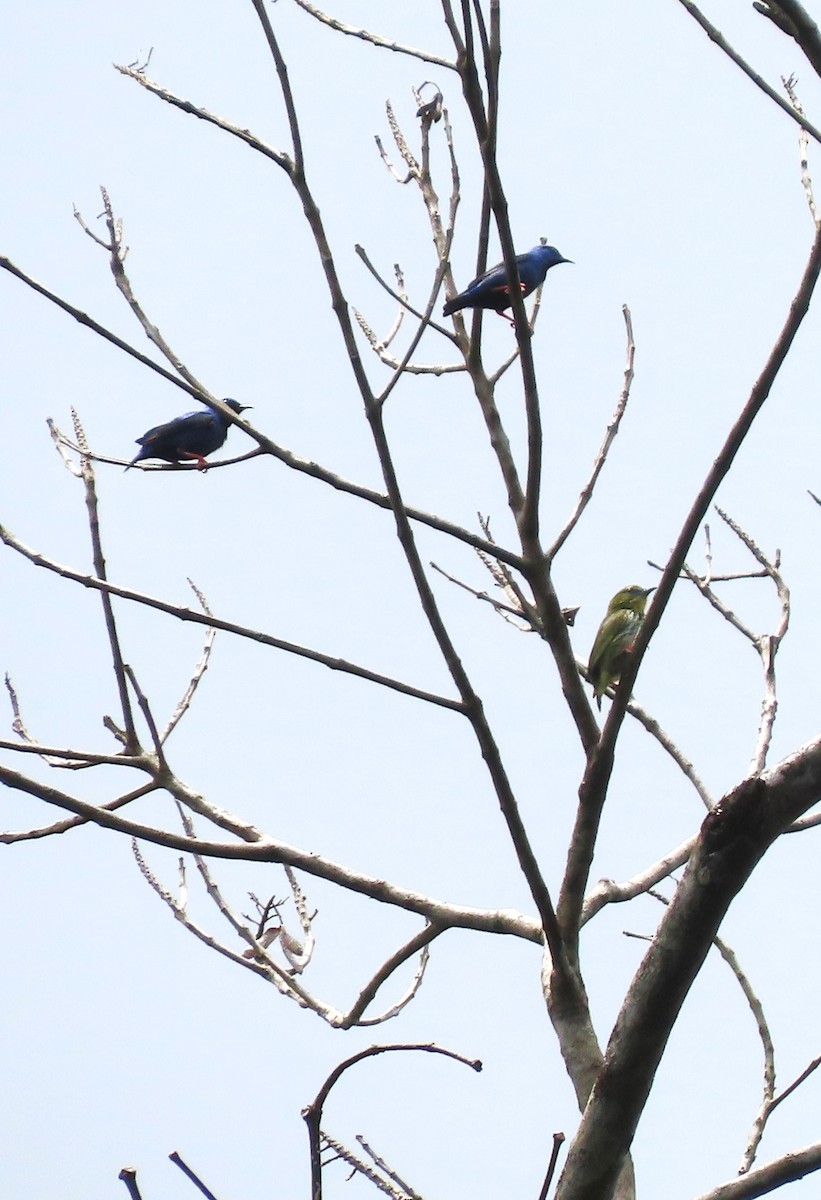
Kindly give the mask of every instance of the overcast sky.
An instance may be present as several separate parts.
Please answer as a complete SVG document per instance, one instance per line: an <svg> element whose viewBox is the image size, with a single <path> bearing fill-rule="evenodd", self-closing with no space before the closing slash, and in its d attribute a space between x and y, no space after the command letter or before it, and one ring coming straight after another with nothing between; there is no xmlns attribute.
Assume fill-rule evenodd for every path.
<svg viewBox="0 0 821 1200"><path fill-rule="evenodd" d="M86 829L4 848L0 1080L9 1105L0 1154L0 1195L38 1200L101 1200L126 1195L118 1171L136 1165L145 1200L192 1200L193 1188L165 1158L177 1148L222 1200L307 1196L307 1141L300 1113L337 1061L374 1041L434 1041L485 1062L482 1075L430 1055L374 1060L350 1073L331 1096L324 1128L347 1142L360 1132L425 1197L536 1196L554 1129L572 1135L578 1115L539 990L539 948L516 940L453 932L436 944L422 991L400 1018L379 1029L338 1033L189 936L146 886L121 835ZM585 481L623 383L625 302L631 307L638 350L631 404L590 508L554 566L561 603L581 606L572 641L584 659L611 594L627 583L653 584L698 488L765 361L800 279L814 231L800 182L797 127L730 64L675 0L552 5L522 0L504 6L500 163L518 250L546 238L574 263L549 273L534 345L545 432L544 540L560 529ZM46 3L6 12L0 98L4 121L0 253L141 350L156 357L114 286L105 255L79 228L71 206L102 236L100 184L124 222L130 277L145 310L192 372L214 393L252 406L251 423L297 454L372 487L382 487L377 460L301 208L280 168L235 139L160 102L111 66L145 61L158 83L287 151L288 130L269 53L250 2ZM469 727L457 715L222 633L192 709L168 743L172 769L193 788L284 841L445 900L534 912ZM192 578L218 615L450 696L454 691L418 606L389 515L262 458L205 475L97 469L103 537L111 580L187 606ZM452 262L460 286L473 277L481 188L470 122L454 73L329 32L287 0L269 5L301 114L308 176L323 215L347 298L382 337L396 312L354 253L358 243L387 277L400 262L413 303L425 305L436 262L419 195L390 179L373 144L377 133L395 158L383 107L389 98L413 148L419 144L412 87L432 79L445 93L463 184ZM45 419L70 432L73 405L96 453L127 461L145 429L195 406L186 394L118 351L1 271L4 409L0 522L48 557L91 571L83 491L54 452ZM813 311L718 500L770 556L778 549L793 598L792 629L781 651L774 761L818 732L816 660L821 515L806 490L818 491L818 309ZM685 1200L734 1175L761 1095L762 1056L754 1022L732 974L716 955L708 960L675 1030L634 1146L640 1195ZM490 717L549 885L559 882L583 762L547 648L437 576L435 594ZM44 743L115 753L102 717L118 712L98 597L3 551L1 670L13 678L30 732ZM716 799L746 773L755 742L762 686L755 652L683 584L645 661L635 693L683 749ZM758 870L722 928L767 1008L783 1087L818 1054L819 974L815 962L818 832L780 843ZM406 501L477 530L477 512L489 515L498 542L516 546L501 480L465 377L406 378L388 401L387 424ZM592 877L628 878L695 831L704 814L698 798L647 733L626 723ZM305 984L342 1009L420 922L302 876L319 943ZM126 654L162 725L178 701L201 653L204 631L125 603L116 608ZM645 945L622 934L653 932L660 906L645 899L600 916L584 934L584 967L597 1029L604 1042ZM709 0L708 14L773 85L794 71L809 118L821 120L821 88L794 44L745 4ZM335 16L448 57L453 54L436 0L327 0ZM816 1140L821 1081L813 1079L771 1119L760 1161ZM128 785L114 770L62 774L4 752L4 761L89 800L107 800ZM482 590L491 583L470 548L421 528L422 556ZM237 909L286 889L281 869L226 866L217 875ZM772 631L779 616L772 587L756 580L722 593L756 634ZM3 826L21 830L59 816L31 798L5 791ZM714 570L750 570L751 558L713 515ZM525 446L516 370L499 389L515 453ZM191 870L192 912L240 953L243 947L198 891ZM505 321L485 319L485 362L501 361L514 342ZM375 1194L338 1166L325 1173L329 1197ZM175 854L144 845L144 856L172 891L177 885ZM177 828L170 800L151 799L132 816ZM453 363L453 347L429 331L416 360ZM440 125L431 138L443 203L450 180ZM409 967L384 992L387 1006L408 986ZM377 384L387 375L362 341L367 370ZM234 429L225 452L252 446ZM817 1194L811 1177L790 1196Z"/></svg>

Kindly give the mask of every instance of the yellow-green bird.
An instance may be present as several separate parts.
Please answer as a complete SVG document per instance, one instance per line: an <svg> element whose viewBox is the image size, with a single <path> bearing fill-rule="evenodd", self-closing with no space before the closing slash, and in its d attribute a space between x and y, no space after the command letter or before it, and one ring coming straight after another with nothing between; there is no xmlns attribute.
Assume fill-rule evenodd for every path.
<svg viewBox="0 0 821 1200"><path fill-rule="evenodd" d="M607 688L617 682L632 649L644 618L648 595L655 589L632 585L622 589L613 596L595 638L588 662L588 673L598 708L601 709L601 698Z"/></svg>

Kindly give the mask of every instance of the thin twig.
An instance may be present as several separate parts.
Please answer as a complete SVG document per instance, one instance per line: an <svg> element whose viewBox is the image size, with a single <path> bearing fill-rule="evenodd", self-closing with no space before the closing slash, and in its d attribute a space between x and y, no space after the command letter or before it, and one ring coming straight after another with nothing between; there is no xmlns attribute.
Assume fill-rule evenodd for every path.
<svg viewBox="0 0 821 1200"><path fill-rule="evenodd" d="M364 248L356 243L354 250L373 277L388 294L410 313L421 321L425 320L424 314L402 297L398 291L392 287L387 282L379 273L372 263ZM454 343L458 342L456 335L428 317L426 324Z"/></svg>
<svg viewBox="0 0 821 1200"><path fill-rule="evenodd" d="M309 913L304 894L291 867L285 864L284 870L290 886L295 907L302 931L304 940L300 943L283 925L280 946L294 972L299 974L310 964L315 943L313 931L313 918Z"/></svg>
<svg viewBox="0 0 821 1200"><path fill-rule="evenodd" d="M422 1200L422 1197L401 1178L396 1171L392 1169L382 1157L376 1153L361 1135L356 1135L356 1139L365 1153L369 1155L379 1169L402 1189L411 1200Z"/></svg>
<svg viewBox="0 0 821 1200"><path fill-rule="evenodd" d="M143 770L148 769L152 761L151 756L146 754L139 756L125 756L123 752L113 755L43 745L29 739L29 735L25 734L27 740L21 743L0 739L0 748L20 753L28 753L37 755L52 766L68 767L106 765L126 766ZM58 761L49 762L50 758Z"/></svg>
<svg viewBox="0 0 821 1200"><path fill-rule="evenodd" d="M126 754L140 754L141 748L135 726L126 677L126 669L123 659L111 596L102 590L100 596L109 643L113 669L118 691L124 727L123 749ZM95 477L93 467L86 453L87 441L76 411L72 407L72 413L75 435L83 453L81 460L81 468L92 548L92 559L96 577L102 580L107 578L106 566L102 545Z"/></svg>
<svg viewBox="0 0 821 1200"><path fill-rule="evenodd" d="M141 873L146 881L188 931L204 944L236 964L250 970L275 986L281 994L314 1012L334 1027L338 1026L341 1015L337 1009L315 998L279 964L268 955L265 949L249 930L238 921L222 897L221 893L202 858L195 853L195 861L208 893L222 915L240 936L252 946L254 953L252 957L247 957L230 948L195 923L188 913L186 905L175 899L156 877L146 863L136 838L132 838L132 851Z"/></svg>
<svg viewBox="0 0 821 1200"><path fill-rule="evenodd" d="M95 821L96 817L82 816L78 815L49 825L20 831L8 831L0 833L0 844L8 845L26 841L35 840L61 834L91 821ZM153 780L106 803L100 807L108 811L114 811L157 790L157 785ZM128 765L138 765L134 759L128 759ZM118 760L118 765L122 760Z"/></svg>
<svg viewBox="0 0 821 1200"><path fill-rule="evenodd" d="M585 898L582 908L581 925L587 924L605 905L612 903L623 903L645 893L687 862L697 842L697 837L693 836L671 851L655 863L623 884L618 884L608 879L600 880Z"/></svg>
<svg viewBox="0 0 821 1200"><path fill-rule="evenodd" d="M676 763L684 775L694 787L705 808L709 811L714 805L714 800L696 771L692 763L653 717L631 697L626 710L632 716L653 736Z"/></svg>
<svg viewBox="0 0 821 1200"><path fill-rule="evenodd" d="M291 171L292 163L289 156L269 145L248 130L233 124L186 99L180 97L153 81L142 72L127 66L113 64L116 70L139 84L148 91L184 112L199 118L234 136L276 163L286 171Z"/></svg>
<svg viewBox="0 0 821 1200"><path fill-rule="evenodd" d="M29 276L4 256L0 256L0 269L4 269L88 328L174 385L200 401L205 401L204 395L194 387L139 351L86 314ZM339 491L365 500L384 510L391 510L390 500L385 494L348 480L312 461L300 458L250 426L234 413L234 423L258 443L260 449L290 468L319 480ZM469 545L492 552L515 568L520 567L522 560L520 555L501 547L497 551L472 532L430 513L408 506L407 513L410 519L445 533ZM193 470L197 468L171 464L148 467L152 470ZM229 465L253 456L257 452L253 452L211 466ZM123 466L125 460L91 455L96 460Z"/></svg>
<svg viewBox="0 0 821 1200"><path fill-rule="evenodd" d="M203 855L194 853L194 862L209 896L223 917L241 939L248 943L252 955L242 954L244 966L264 966L267 979L274 984L279 992L314 1012L336 1028L340 1024L341 1014L337 1008L317 998L269 954L267 948L248 926L238 919L224 898ZM178 803L177 809L187 837L195 838L195 829L193 821L182 805Z"/></svg>
<svg viewBox="0 0 821 1200"><path fill-rule="evenodd" d="M363 1020L364 1013L385 981L411 956L422 951L419 968L410 987L400 1001L388 1011L390 1016L394 1016L405 1007L417 992L423 978L429 955L428 946L442 932L441 928L429 923L420 931L388 958L362 990L359 996L341 1022L341 1028L349 1028L355 1025L364 1025L382 1023L387 1017L384 1013L375 1019Z"/></svg>
<svg viewBox="0 0 821 1200"><path fill-rule="evenodd" d="M806 831L807 829L814 828L821 824L821 812L815 814L803 817L797 820L793 823L785 830L785 834L798 833Z"/></svg>
<svg viewBox="0 0 821 1200"><path fill-rule="evenodd" d="M491 604L496 611L507 619L508 615L515 618L516 627L525 632L534 632L533 626L527 621L521 609L504 603L493 597L485 591L481 591L460 580L446 571L435 563L431 561L430 566L450 582L466 591L477 599Z"/></svg>
<svg viewBox="0 0 821 1200"><path fill-rule="evenodd" d="M419 325L403 357L398 363L390 379L381 393L375 399L375 404L384 405L393 389L398 383L406 369L427 327L431 323L430 318L441 288L443 279L449 268L447 257L449 253L452 236L452 228L448 233L444 252L444 256L437 269L426 307L421 317Z"/></svg>
<svg viewBox="0 0 821 1200"><path fill-rule="evenodd" d="M821 269L821 233L818 229L800 283L790 305L784 325L744 406L713 463L686 517L639 632L634 649L622 674L621 683L607 717L599 744L585 774L559 902L560 924L569 933L576 929L595 847L601 814L614 762L615 745L643 656L666 608L689 549L721 482L726 476L755 419L765 402L807 312Z"/></svg>
<svg viewBox="0 0 821 1200"><path fill-rule="evenodd" d="M748 977L742 969L734 951L717 935L714 939L714 944L734 975L746 999L756 1023L762 1047L764 1061L763 1074L763 1089L762 1112L769 1106L775 1089L775 1053L771 1035L762 1004L752 987ZM752 1165L768 1114L757 1120L746 1149L742 1164L739 1168L739 1175L748 1172Z"/></svg>
<svg viewBox="0 0 821 1200"><path fill-rule="evenodd" d="M617 434L628 403L634 374L635 346L631 314L627 305L622 305L622 311L626 329L627 345L627 359L624 372L624 382L617 406L607 427L606 433L594 463L590 477L581 492L572 513L547 553L548 560L552 561L572 533L591 498L598 478L604 466L610 449Z"/></svg>
<svg viewBox="0 0 821 1200"><path fill-rule="evenodd" d="M806 130L802 128L799 135L800 167L801 181L807 201L811 217L815 225L819 225L819 214L815 202L813 185L809 170L808 158L809 140ZM804 116L804 110L798 98L795 88L796 80L793 75L788 78L782 77L782 83L793 107L799 115Z"/></svg>
<svg viewBox="0 0 821 1200"><path fill-rule="evenodd" d="M352 306L353 314L360 328L382 363L397 372L404 361L388 353L388 348L393 342L403 325L408 299L404 283L404 276L399 263L394 263L394 270L400 302L397 307L397 313L392 327L384 338L379 338L360 312ZM437 377L445 374L462 372L466 369L464 363L443 364L439 363L426 364L410 362L410 356L406 356L402 368L406 374L431 374Z"/></svg>
<svg viewBox="0 0 821 1200"><path fill-rule="evenodd" d="M755 634L714 590L712 584L722 577L714 576L712 568L712 545L709 526L705 526L706 553L706 573L701 577L684 562L681 574L691 581L717 612L753 646L761 660L764 678L764 693L762 697L760 721L749 774L759 773L765 766L772 739L777 707L775 656L789 628L790 614L790 592L779 570L780 552L776 551L773 562L766 556L751 537L722 509L716 505L716 512L759 564L762 571L736 576L742 578L769 578L775 586L780 608L780 619L775 633Z"/></svg>
<svg viewBox="0 0 821 1200"><path fill-rule="evenodd" d="M774 632L757 636L755 644L761 659L764 675L764 694L762 698L760 723L750 769L751 774L764 770L772 740L777 708L777 697L775 667L775 657L789 628L791 606L789 590L778 568L781 553L776 551L775 560L771 562L752 539L724 510L716 505L716 510L721 518L743 543L772 581L776 589L780 610L780 620Z"/></svg>
<svg viewBox="0 0 821 1200"><path fill-rule="evenodd" d="M208 667L212 650L216 637L216 629L210 626L206 632L205 640L201 657L195 667L186 689L160 736L160 741L163 746L176 726L188 710L198 687ZM204 595L189 577L188 583L199 601L205 615L211 615L211 611Z"/></svg>
<svg viewBox="0 0 821 1200"><path fill-rule="evenodd" d="M354 317L373 350L384 365L394 370L399 368L401 360L394 355L388 353L386 347L389 343L390 335L383 339L379 339L376 334L359 311L354 306L352 310ZM461 373L466 370L465 364L461 362L444 364L440 363L415 363L410 361L405 364L403 369L406 374L419 375L431 375L438 378L443 375ZM406 311L400 305L400 312Z"/></svg>
<svg viewBox="0 0 821 1200"><path fill-rule="evenodd" d="M549 642L539 609L528 596L506 562L496 555L490 555L477 547L475 551L485 567L510 600L514 607L518 607L531 627L543 638ZM479 525L488 541L495 544L495 540L492 534L489 517L478 512ZM561 616L567 626L573 626L579 607L570 607L561 609Z"/></svg>
<svg viewBox="0 0 821 1200"><path fill-rule="evenodd" d="M510 909L486 910L439 901L432 897L390 884L385 881L348 868L314 852L304 851L250 829L242 842L218 842L188 837L120 817L105 807L90 804L78 798L29 778L0 763L0 783L120 833L172 849L226 860L288 864L312 876L324 879L346 889L417 914L442 929L463 928L519 937L539 945L543 944L543 931L540 921ZM0 845L8 837L0 833Z"/></svg>
<svg viewBox="0 0 821 1200"><path fill-rule="evenodd" d="M256 430L250 429L244 430L259 443L259 447L245 454L217 461L209 460L209 471L247 461L265 454L275 458L289 468L325 483L337 490L368 502L385 510L390 511L390 500L385 494L348 480L310 460L302 459ZM495 557L517 569L521 563L521 556L478 536L474 533L436 515L408 506L406 511L410 519L429 526L479 550L493 553ZM176 471L197 472L196 464L174 463L138 463L134 468L150 472ZM56 443L80 452L80 448L61 432L49 417L48 424ZM94 461L120 466L126 465L126 459L108 457L89 451L87 456ZM168 374L169 381L200 398L188 385ZM166 375L165 369L157 367L161 374Z"/></svg>
<svg viewBox="0 0 821 1200"><path fill-rule="evenodd" d="M0 526L0 541L36 565L89 588L106 591L111 594L166 613L182 621L213 627L321 664L329 668L373 682L417 699L421 699L456 712L462 712L464 707L461 701L439 696L349 662L219 618L215 616L165 602L154 597L87 575L55 562L27 547L4 527Z"/></svg>
<svg viewBox="0 0 821 1200"><path fill-rule="evenodd" d="M341 1160L352 1168L349 1178L359 1173L370 1182L380 1191L394 1200L411 1200L410 1196L403 1190L399 1189L373 1169L341 1142L320 1128L319 1135L322 1154L329 1149L334 1151L334 1158L326 1158L322 1166L329 1166L332 1162Z"/></svg>
<svg viewBox="0 0 821 1200"><path fill-rule="evenodd" d="M681 576L693 583L701 594L716 611L743 637L755 648L757 641L757 636L713 589L712 583L717 581L715 576L708 582L706 578L700 576L685 562L682 567Z"/></svg>
<svg viewBox="0 0 821 1200"><path fill-rule="evenodd" d="M742 72L776 104L817 141L821 142L821 132L786 102L780 94L733 49L720 32L691 0L678 0L704 30L709 38L740 68Z"/></svg>
<svg viewBox="0 0 821 1200"><path fill-rule="evenodd" d="M109 266L117 287L148 338L159 350L175 370L196 392L199 399L222 418L226 423L237 424L242 428L248 424L225 404L223 400L213 397L179 357L164 337L157 326L151 322L133 290L129 277L124 266L127 249L123 244L123 230L122 221L115 217L107 189L101 187L105 221L109 232L109 243L104 243L99 239L94 239L108 251Z"/></svg>
<svg viewBox="0 0 821 1200"><path fill-rule="evenodd" d="M125 1184L131 1200L142 1200L141 1193L137 1184L136 1175L136 1169L132 1168L122 1168L117 1177Z"/></svg>
<svg viewBox="0 0 821 1200"><path fill-rule="evenodd" d="M509 777L485 713L481 699L475 691L442 618L423 568L410 523L404 513L401 495L384 427L384 415L380 406L372 405L366 408L388 493L393 497L397 532L416 586L421 605L461 699L492 781L502 815L521 869L541 918L553 961L561 957L561 940L552 899L522 818Z"/></svg>
<svg viewBox="0 0 821 1200"><path fill-rule="evenodd" d="M452 70L456 70L456 63L426 51L384 38L365 29L348 25L324 13L308 0L293 0L301 9L332 29L342 33L368 42L374 46L410 56L426 62Z"/></svg>
<svg viewBox="0 0 821 1200"><path fill-rule="evenodd" d="M821 1057L817 1057L805 1068L793 1082L774 1098L771 1105L771 1109L776 1107L790 1096L800 1085L804 1083L809 1076L821 1065Z"/></svg>
<svg viewBox="0 0 821 1200"><path fill-rule="evenodd" d="M555 1132L553 1135L553 1144L550 1158L545 1177L539 1196L539 1200L546 1200L547 1196L556 1168L561 1147L565 1140L565 1136L563 1132Z"/></svg>
<svg viewBox="0 0 821 1200"><path fill-rule="evenodd" d="M130 665L124 664L124 671L137 697L138 703L149 730L154 746L157 762L157 774L160 781L168 771L168 767L160 737L149 702L138 683L135 673Z"/></svg>
<svg viewBox="0 0 821 1200"><path fill-rule="evenodd" d="M74 753L63 748L54 748L43 746L34 739L29 732L23 719L18 696L9 674L5 673L4 681L12 711L12 730L21 738L21 743L0 741L0 747L20 752L37 754L50 767L65 769L84 769L100 759L96 754L91 757L85 752ZM103 756L106 761L119 762L121 756Z"/></svg>
<svg viewBox="0 0 821 1200"><path fill-rule="evenodd" d="M191 1180L206 1199L207 1200L217 1200L216 1197L204 1183L183 1160L177 1152L173 1151L168 1156L171 1161L180 1168L183 1173Z"/></svg>

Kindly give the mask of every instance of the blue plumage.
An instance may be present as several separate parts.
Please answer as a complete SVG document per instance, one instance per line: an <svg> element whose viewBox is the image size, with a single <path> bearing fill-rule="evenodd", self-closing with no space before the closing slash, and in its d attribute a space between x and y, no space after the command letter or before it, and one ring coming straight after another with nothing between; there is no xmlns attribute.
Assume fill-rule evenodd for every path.
<svg viewBox="0 0 821 1200"><path fill-rule="evenodd" d="M219 413L207 408L182 415L149 430L135 441L142 447L126 469L145 459L157 458L168 462L175 463L191 460L196 461L198 469L205 470L207 466L205 457L221 447L226 440L229 422ZM223 402L238 415L248 408L227 397Z"/></svg>
<svg viewBox="0 0 821 1200"><path fill-rule="evenodd" d="M493 310L500 314L511 305L510 291L505 266L502 262L471 282L468 287L445 304L443 310L445 317L464 308L479 308ZM544 280L548 270L558 264L573 261L565 259L554 246L540 244L529 251L516 257L523 298L529 296Z"/></svg>

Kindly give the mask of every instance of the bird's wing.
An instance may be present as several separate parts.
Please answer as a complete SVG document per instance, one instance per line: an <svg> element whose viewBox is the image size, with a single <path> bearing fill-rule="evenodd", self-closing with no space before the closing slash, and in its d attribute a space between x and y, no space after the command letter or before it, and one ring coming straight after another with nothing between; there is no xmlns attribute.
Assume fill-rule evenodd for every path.
<svg viewBox="0 0 821 1200"><path fill-rule="evenodd" d="M501 263L487 270L482 274L474 279L463 291L467 294L480 285L486 283L492 283L498 286L506 287L507 283L504 265L505 264Z"/></svg>
<svg viewBox="0 0 821 1200"><path fill-rule="evenodd" d="M610 671L618 655L630 639L629 628L625 629L625 613L621 610L606 616L597 633L589 658L588 669L593 676Z"/></svg>
<svg viewBox="0 0 821 1200"><path fill-rule="evenodd" d="M209 428L213 421L213 413L209 410L198 410L176 417L170 421L152 428L137 440L138 444L145 446L154 444L158 441L172 440L182 432L197 431Z"/></svg>
<svg viewBox="0 0 821 1200"><path fill-rule="evenodd" d="M509 293L509 285L504 262L501 262L478 277L464 291L469 292L477 286L483 283L490 284L489 290L498 290ZM516 256L516 261L519 273L520 280L531 292L535 287L537 282L531 282L538 273L539 261L531 256L534 252L530 251Z"/></svg>

